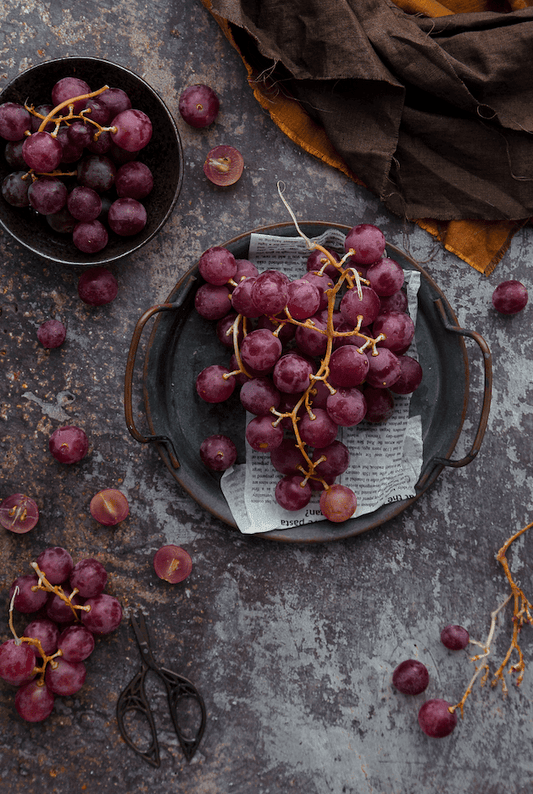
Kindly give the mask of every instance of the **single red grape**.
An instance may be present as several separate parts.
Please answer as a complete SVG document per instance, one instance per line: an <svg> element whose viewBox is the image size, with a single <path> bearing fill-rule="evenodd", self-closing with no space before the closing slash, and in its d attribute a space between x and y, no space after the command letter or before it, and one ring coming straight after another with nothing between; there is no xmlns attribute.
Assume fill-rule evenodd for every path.
<svg viewBox="0 0 533 794"><path fill-rule="evenodd" d="M235 463L237 456L237 451L234 443L229 437L220 434L216 434L206 438L202 443L199 450L201 459L205 466L215 471L223 471L227 469Z"/></svg>
<svg viewBox="0 0 533 794"><path fill-rule="evenodd" d="M175 545L167 545L160 548L155 554L153 560L153 566L158 577L172 584L181 582L189 576L192 570L192 560L188 552L182 548Z"/></svg>
<svg viewBox="0 0 533 794"><path fill-rule="evenodd" d="M499 284L495 289L492 296L492 302L495 309L499 312L503 314L509 315L517 313L524 309L528 301L528 292L525 286L520 282L516 280L508 280Z"/></svg>
<svg viewBox="0 0 533 794"><path fill-rule="evenodd" d="M34 680L25 684L19 688L15 697L15 707L20 717L24 720L30 722L37 722L42 721L50 715L53 709L54 703L54 695L46 685Z"/></svg>
<svg viewBox="0 0 533 794"><path fill-rule="evenodd" d="M355 263L363 265L370 265L380 259L383 255L386 244L385 237L379 228L371 224L363 223L352 228L346 237L345 242L345 251L348 252L352 249L356 252L352 255L352 259Z"/></svg>
<svg viewBox="0 0 533 794"><path fill-rule="evenodd" d="M38 556L36 561L39 568L46 576L49 582L53 585L60 585L68 579L74 566L72 558L69 552L65 549L61 547L48 547Z"/></svg>
<svg viewBox="0 0 533 794"><path fill-rule="evenodd" d="M435 738L442 738L452 733L456 726L457 722L457 716L455 712L450 712L451 704L443 699L432 699L425 702L420 709L418 715L419 724L422 730L429 736Z"/></svg>
<svg viewBox="0 0 533 794"><path fill-rule="evenodd" d="M88 439L84 431L80 428L76 426L64 426L53 432L49 440L49 449L54 458L62 463L71 464L78 462L84 458L88 451L89 445Z"/></svg>
<svg viewBox="0 0 533 794"><path fill-rule="evenodd" d="M441 631L440 638L442 643L450 650L462 650L468 646L470 639L468 631L463 627L459 625L448 625Z"/></svg>
<svg viewBox="0 0 533 794"><path fill-rule="evenodd" d="M399 664L394 671L392 677L392 684L403 694L415 695L419 694L425 690L429 683L429 674L426 666L418 660L408 659Z"/></svg>
<svg viewBox="0 0 533 794"><path fill-rule="evenodd" d="M60 347L63 343L66 337L66 329L63 323L54 319L43 322L37 332L38 339L42 346L47 349L52 349Z"/></svg>
<svg viewBox="0 0 533 794"><path fill-rule="evenodd" d="M320 498L320 509L324 516L329 520L338 523L348 520L355 512L357 505L357 499L352 490L345 486L339 484L335 484L324 490Z"/></svg>
<svg viewBox="0 0 533 794"><path fill-rule="evenodd" d="M118 282L112 273L104 267L95 267L85 270L80 276L78 282L78 292L79 296L83 302L89 305L97 306L107 304L114 300L118 292Z"/></svg>
<svg viewBox="0 0 533 794"><path fill-rule="evenodd" d="M195 128L205 128L214 122L218 114L220 104L218 96L213 89L204 84L196 84L187 87L180 96L178 107L180 114L186 123Z"/></svg>
<svg viewBox="0 0 533 794"><path fill-rule="evenodd" d="M275 490L275 498L277 503L285 510L294 511L300 510L308 504L312 495L311 487L308 482L304 484L304 477L301 475L287 475L278 481Z"/></svg>

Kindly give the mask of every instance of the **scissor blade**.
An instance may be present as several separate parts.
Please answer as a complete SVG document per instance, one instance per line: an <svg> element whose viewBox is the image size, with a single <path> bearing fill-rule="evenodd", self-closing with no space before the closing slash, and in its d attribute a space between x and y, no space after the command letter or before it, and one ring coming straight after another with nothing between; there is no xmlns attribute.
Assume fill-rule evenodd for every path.
<svg viewBox="0 0 533 794"><path fill-rule="evenodd" d="M120 732L126 744L151 765L155 767L160 767L160 754L155 725L152 713L145 694L144 680L148 669L144 665L140 672L136 674L120 695L117 704L117 720ZM126 726L125 717L128 712L137 712L146 719L151 735L151 740L147 749L143 749L138 746L130 735Z"/></svg>
<svg viewBox="0 0 533 794"><path fill-rule="evenodd" d="M193 683L186 678L164 668L159 668L158 672L165 683L170 711L176 734L187 761L191 761L198 748L204 733L206 724L206 710L203 698ZM184 716L188 716L185 707L187 701L196 703L198 708L193 730L189 730L189 725L183 726Z"/></svg>

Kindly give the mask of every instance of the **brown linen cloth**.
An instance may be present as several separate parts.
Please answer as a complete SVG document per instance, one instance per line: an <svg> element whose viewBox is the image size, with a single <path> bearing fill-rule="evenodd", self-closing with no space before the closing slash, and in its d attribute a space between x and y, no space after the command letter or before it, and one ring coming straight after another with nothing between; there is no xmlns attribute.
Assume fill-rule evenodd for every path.
<svg viewBox="0 0 533 794"><path fill-rule="evenodd" d="M302 147L336 167L377 195L391 212L418 223L445 243L446 247L484 273L490 273L507 248L514 233L533 216L533 13L527 0L515 0L514 6L494 0L448 0L445 5L433 0L291 0L202 0L243 58L255 95L281 129Z"/></svg>

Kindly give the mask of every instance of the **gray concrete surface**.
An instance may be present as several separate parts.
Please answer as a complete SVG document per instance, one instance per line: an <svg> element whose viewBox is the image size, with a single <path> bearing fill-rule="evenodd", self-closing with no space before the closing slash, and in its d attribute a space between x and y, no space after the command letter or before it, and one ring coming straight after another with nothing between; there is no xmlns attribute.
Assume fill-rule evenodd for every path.
<svg viewBox="0 0 533 794"><path fill-rule="evenodd" d="M531 306L511 319L491 310L491 292L500 281L516 277L531 287L531 227L521 231L490 279L443 250L425 232L383 212L375 197L292 145L254 101L242 64L198 0L76 2L69 10L57 2L7 0L0 9L0 88L23 68L61 55L97 55L134 69L164 96L182 135L186 164L184 187L177 207L162 233L131 259L114 268L121 288L115 302L92 310L77 299L77 273L40 260L0 233L0 497L19 490L34 495L41 507L41 523L27 536L0 533L0 586L7 639L7 591L11 582L46 545L66 545L76 559L96 555L110 569L110 590L128 607L140 605L147 615L159 662L190 677L206 697L209 724L194 762L186 765L169 724L163 692L154 688L162 755L161 768L152 769L120 740L115 718L116 697L138 668L138 653L128 621L96 646L84 688L74 697L59 699L53 715L43 724L27 725L17 717L12 688L0 683L0 791L5 792L181 792L189 794L449 794L529 794L533 789L533 669L531 627L520 634L527 669L520 689L511 684L506 699L498 687L475 685L455 733L441 741L428 738L417 728L417 710L427 696L459 701L474 670L466 652L447 652L438 639L446 623L461 623L480 641L488 634L491 612L510 592L495 554L507 537L530 521L533 507L531 468L532 376ZM382 227L389 241L409 251L443 289L462 326L482 333L494 356L493 402L487 433L478 459L463 469L445 471L422 499L389 523L353 539L317 545L292 545L245 537L211 516L174 482L155 449L135 443L125 427L122 402L125 359L135 323L145 309L164 299L204 249L260 225L290 220L275 190L281 178L298 218L349 224L367 221ZM190 82L208 82L223 101L218 122L206 131L190 130L178 116L178 95ZM201 167L206 150L223 141L236 145L245 156L245 173L233 190L218 190L205 181ZM61 467L48 456L47 438L64 416L88 430L91 452L79 466ZM185 584L173 588L155 578L150 558L166 542L184 546L193 555L194 571ZM104 487L121 487L131 503L131 516L115 530L97 526L87 511L92 494ZM412 698L401 695L390 685L393 668L408 656L425 661L432 677L426 694ZM482 396L480 355L471 344L472 396L457 454L469 448L476 427ZM525 534L509 551L511 570L531 599L533 538ZM45 354L36 341L37 325L55 313L68 323L68 340L61 349ZM499 619L490 664L494 672L509 644L512 612L508 606ZM142 385L139 373L133 400L142 420Z"/></svg>

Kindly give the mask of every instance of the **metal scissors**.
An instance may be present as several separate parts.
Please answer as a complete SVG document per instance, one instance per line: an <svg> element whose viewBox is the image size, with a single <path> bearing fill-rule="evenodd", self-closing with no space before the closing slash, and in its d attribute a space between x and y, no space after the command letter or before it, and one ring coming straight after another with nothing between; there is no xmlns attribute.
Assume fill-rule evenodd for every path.
<svg viewBox="0 0 533 794"><path fill-rule="evenodd" d="M131 614L131 622L141 654L141 669L121 693L117 703L117 717L119 729L124 740L131 748L153 766L160 767L160 755L154 718L146 695L145 680L148 672L153 671L160 677L165 685L170 713L176 734L183 752L187 761L191 761L201 741L206 726L206 710L204 701L198 690L187 678L159 666L154 659L151 649L145 618L141 612ZM125 717L128 712L137 712L146 718L151 734L151 742L147 749L140 748L129 734L125 722ZM180 707L193 700L199 707L199 723L192 738L186 735L187 731L180 725Z"/></svg>

